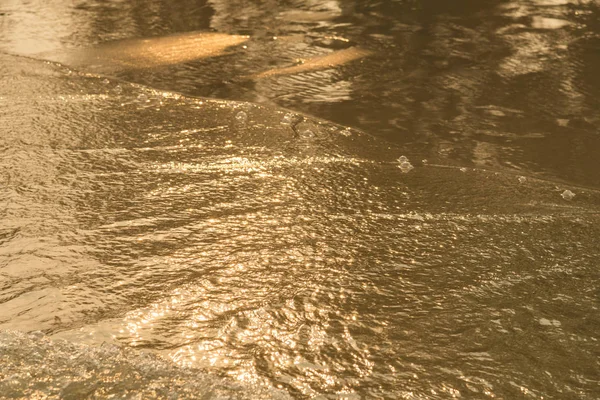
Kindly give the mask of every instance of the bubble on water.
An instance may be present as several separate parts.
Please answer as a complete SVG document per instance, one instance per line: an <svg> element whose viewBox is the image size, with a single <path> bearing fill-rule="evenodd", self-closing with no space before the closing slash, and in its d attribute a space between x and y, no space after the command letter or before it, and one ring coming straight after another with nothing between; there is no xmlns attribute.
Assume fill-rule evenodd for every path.
<svg viewBox="0 0 600 400"><path fill-rule="evenodd" d="M295 114L291 113L287 113L282 117L281 124L284 125L290 125L293 123L296 118Z"/></svg>
<svg viewBox="0 0 600 400"><path fill-rule="evenodd" d="M120 85L116 85L113 90L116 94L121 94L123 90L121 86Z"/></svg>
<svg viewBox="0 0 600 400"><path fill-rule="evenodd" d="M247 121L248 117L247 113L244 111L240 111L236 113L235 118L238 122L243 123L244 123Z"/></svg>
<svg viewBox="0 0 600 400"><path fill-rule="evenodd" d="M550 326L559 327L561 326L561 322L557 320L551 320L544 318L540 318L539 320L539 324L545 326Z"/></svg>
<svg viewBox="0 0 600 400"><path fill-rule="evenodd" d="M110 81L107 79L105 79L101 82L106 85L110 84Z"/></svg>
<svg viewBox="0 0 600 400"><path fill-rule="evenodd" d="M346 128L342 130L339 133L344 136L347 137L351 136L352 134L351 130L350 128Z"/></svg>
<svg viewBox="0 0 600 400"><path fill-rule="evenodd" d="M398 161L399 165L398 167L402 170L402 172L406 173L413 169L414 168L412 164L409 161L407 157L403 155L404 156L400 156L397 161Z"/></svg>
<svg viewBox="0 0 600 400"><path fill-rule="evenodd" d="M410 162L403 162L401 163L400 163L399 167L404 173L408 172L414 168Z"/></svg>
<svg viewBox="0 0 600 400"><path fill-rule="evenodd" d="M428 160L427 159L423 159L422 162L424 164L428 164Z"/></svg>
<svg viewBox="0 0 600 400"><path fill-rule="evenodd" d="M146 102L148 101L148 97L147 95L142 93L137 96L137 100L141 102Z"/></svg>
<svg viewBox="0 0 600 400"><path fill-rule="evenodd" d="M495 116L502 117L506 115L503 111L495 109L489 109L491 110L486 110L487 113L493 116Z"/></svg>
<svg viewBox="0 0 600 400"><path fill-rule="evenodd" d="M575 193L569 190L564 190L566 191L562 192L561 197L566 200L571 200L575 197Z"/></svg>
<svg viewBox="0 0 600 400"><path fill-rule="evenodd" d="M522 176L519 176L518 179L519 183L524 183L526 181L526 177Z"/></svg>

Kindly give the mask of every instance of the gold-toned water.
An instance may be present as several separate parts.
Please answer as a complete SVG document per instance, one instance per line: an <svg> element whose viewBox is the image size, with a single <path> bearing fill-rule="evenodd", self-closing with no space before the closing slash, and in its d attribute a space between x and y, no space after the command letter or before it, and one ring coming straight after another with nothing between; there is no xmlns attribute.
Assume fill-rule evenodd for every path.
<svg viewBox="0 0 600 400"><path fill-rule="evenodd" d="M219 56L142 70L124 67L107 76L32 59L0 53L0 398L133 396L167 398L596 398L598 393L598 279L600 199L595 151L598 145L596 76L588 72L594 64L595 8L581 5L571 14L566 4L487 2L450 8L434 1L420 1L421 15L412 6L385 2L373 6L330 3L311 12L214 2L205 7L148 1L141 9L126 3L90 1L72 7L58 1L21 4L0 5L0 46L15 54L24 42L65 54L75 48L94 49L109 38L145 43L175 32L215 29L228 38L252 36ZM297 59L323 60L324 54L351 54L356 43L373 53L368 57L348 57L325 68L297 68ZM270 105L193 97L185 93L250 99ZM14 23L35 17L30 33ZM249 76L268 70L277 71L264 79L248 80ZM344 123L340 125L305 114L301 110Z"/></svg>

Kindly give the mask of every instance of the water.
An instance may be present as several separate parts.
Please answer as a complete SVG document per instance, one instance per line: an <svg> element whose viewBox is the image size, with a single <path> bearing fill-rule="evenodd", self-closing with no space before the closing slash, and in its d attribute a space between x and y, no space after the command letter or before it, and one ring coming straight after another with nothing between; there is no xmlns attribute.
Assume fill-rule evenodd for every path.
<svg viewBox="0 0 600 400"><path fill-rule="evenodd" d="M194 370L178 368L173 364L147 353L140 353L105 343L101 346L93 347L64 341L52 342L40 332L25 334L21 332L0 332L0 349L3 363L2 398L51 398L72 399L91 398L144 399L151 398L174 399L192 399L200 397L206 399L291 399L288 395L280 390L248 384L237 383L208 374L200 374Z"/></svg>
<svg viewBox="0 0 600 400"><path fill-rule="evenodd" d="M5 52L31 55L34 59L0 54L0 397L84 396L250 398L552 398L595 399L600 395L598 281L600 203L597 74L598 6L557 2L436 2L326 3L260 6L251 3L187 2L170 3L54 2L7 2L0 6L0 46ZM102 54L101 42L210 29L229 35L251 35L246 43L226 48L221 55L144 69L120 67L105 75L86 69L88 53ZM333 66L251 79L262 72L304 65L294 60L336 54ZM84 53L77 68L39 61ZM334 52L357 47L373 53L346 62L347 54Z"/></svg>

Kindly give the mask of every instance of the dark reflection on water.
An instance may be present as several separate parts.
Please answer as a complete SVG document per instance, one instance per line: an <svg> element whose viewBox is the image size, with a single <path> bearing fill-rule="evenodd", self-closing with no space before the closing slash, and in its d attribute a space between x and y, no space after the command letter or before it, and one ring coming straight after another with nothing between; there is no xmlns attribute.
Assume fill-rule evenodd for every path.
<svg viewBox="0 0 600 400"><path fill-rule="evenodd" d="M598 67L600 62L599 9L595 2L543 1L386 1L382 2L340 1L319 2L305 1L284 2L210 1L62 2L58 0L35 2L24 8L18 0L3 6L1 46L18 53L86 46L111 40L211 29L223 33L252 35L246 48L237 47L228 55L142 71L121 71L117 75L125 79L194 95L276 104L366 130L429 158L460 164L512 169L538 173L586 185L599 186L600 116ZM277 66L290 66L301 60L357 44L375 53L370 57L335 68L255 80L244 78Z"/></svg>
<svg viewBox="0 0 600 400"><path fill-rule="evenodd" d="M597 155L599 148L598 6L555 1L290 2L33 1L26 3L14 0L0 5L0 45L8 52L49 56L110 41L210 29L227 34L251 34L250 40L220 56L144 70L117 69L117 79L82 75L58 66L0 53L0 329L41 330L50 335L96 346L106 341L157 352L180 364L271 388L281 388L297 398L574 398L598 398L598 279L600 199ZM106 379L113 351L58 345L1 333L0 360L10 372L0 371L0 391L32 396L37 389L76 396L84 387L102 397L102 385L89 379L90 368ZM330 68L254 79L255 74L348 48L369 49L373 55ZM277 108L223 100L202 100L176 95L172 91L283 106L365 130L375 136ZM160 364L159 375L137 368L142 383L162 375L179 386L191 375ZM49 370L56 364L65 369L71 384ZM63 360L73 351L81 354L71 367ZM101 356L101 363L92 367L85 354ZM40 361L42 349L55 357ZM413 170L400 162L405 155Z"/></svg>

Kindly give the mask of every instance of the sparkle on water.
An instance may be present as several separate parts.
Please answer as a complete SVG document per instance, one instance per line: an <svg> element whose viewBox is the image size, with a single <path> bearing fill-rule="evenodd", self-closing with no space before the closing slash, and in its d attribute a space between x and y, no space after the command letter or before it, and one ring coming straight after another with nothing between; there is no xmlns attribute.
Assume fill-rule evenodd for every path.
<svg viewBox="0 0 600 400"><path fill-rule="evenodd" d="M486 0L476 1L278 2L265 6L252 2L143 0L135 2L102 1L16 0L0 5L0 48L4 51L64 61L78 70L0 53L0 398L292 398L371 399L523 398L598 399L598 369L600 221L598 35L598 7L594 2ZM199 99L188 95L211 96L222 100Z"/></svg>
<svg viewBox="0 0 600 400"><path fill-rule="evenodd" d="M281 124L281 111L243 103L194 99L172 93L75 74L33 61L0 55L5 68L1 79L13 82L0 88L12 129L0 128L3 226L0 259L3 278L0 329L42 330L61 342L15 333L2 333L0 360L10 373L1 376L0 391L20 396L93 394L102 398L119 391L142 396L194 397L201 391L236 398L334 395L338 397L440 397L483 393L510 398L525 390L540 395L550 390L593 393L595 361L595 282L600 192L581 189L568 205L556 203L554 183L532 178L515 187L514 175L478 170L463 174L455 167L428 163L406 175L410 161L398 148L356 131L350 136L334 134L346 128L298 115L294 126ZM175 362L176 366L125 349L147 349ZM210 372L230 377L231 382L211 377ZM125 348L97 347L110 342ZM545 358L529 363L543 351ZM575 353L578 364L568 364Z"/></svg>

